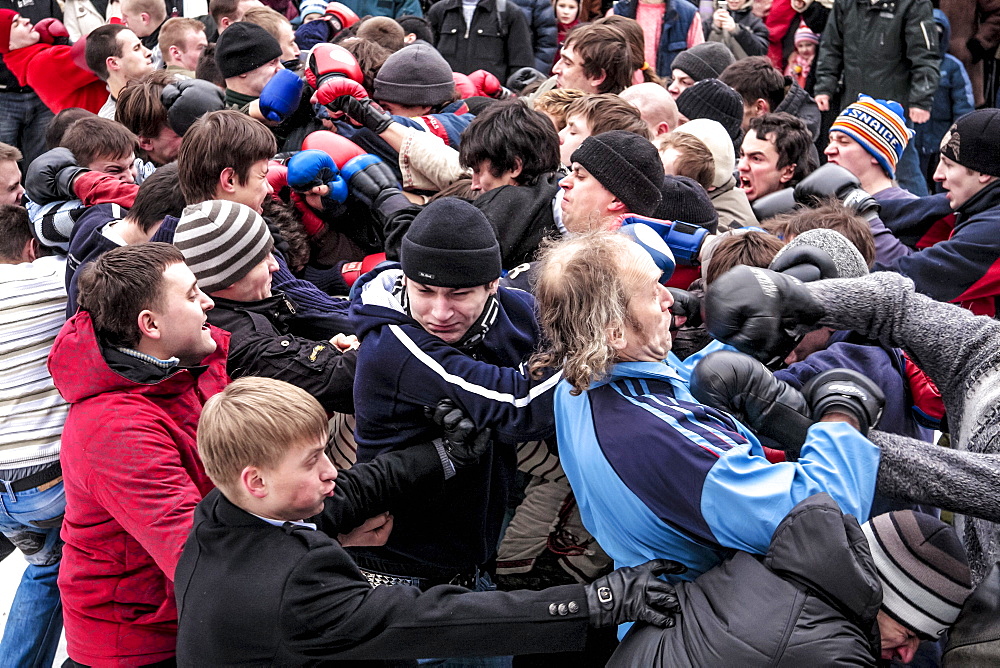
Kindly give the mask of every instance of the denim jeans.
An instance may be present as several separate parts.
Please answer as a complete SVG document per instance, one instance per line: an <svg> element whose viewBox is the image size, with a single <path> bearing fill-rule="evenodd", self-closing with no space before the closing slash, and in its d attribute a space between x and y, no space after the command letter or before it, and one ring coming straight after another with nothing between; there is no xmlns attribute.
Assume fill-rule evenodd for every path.
<svg viewBox="0 0 1000 668"><path fill-rule="evenodd" d="M896 167L896 175L899 186L919 197L923 197L929 194L926 180L920 166L920 161L914 142L910 140L905 148ZM913 123L907 119L905 124L912 129Z"/></svg>
<svg viewBox="0 0 1000 668"><path fill-rule="evenodd" d="M20 93L0 92L0 142L18 147L24 156L22 174L29 163L45 150L45 132L54 115L34 92Z"/></svg>
<svg viewBox="0 0 1000 668"><path fill-rule="evenodd" d="M35 489L12 493L8 487L0 480L0 529L21 551L29 564L22 578L9 613L0 646L0 666L35 667L52 665L58 645L62 628L62 607L57 584L58 569L63 544L59 534L65 506L64 486L62 482L40 492Z"/></svg>

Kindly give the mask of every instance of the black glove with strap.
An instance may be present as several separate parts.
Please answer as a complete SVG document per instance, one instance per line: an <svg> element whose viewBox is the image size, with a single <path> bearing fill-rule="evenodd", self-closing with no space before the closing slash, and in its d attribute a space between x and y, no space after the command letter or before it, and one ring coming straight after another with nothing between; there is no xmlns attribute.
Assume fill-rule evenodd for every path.
<svg viewBox="0 0 1000 668"><path fill-rule="evenodd" d="M824 309L803 283L796 279L770 270L744 266L737 266L719 277L707 290L705 300L705 318L708 331L713 337L755 357L766 364L776 360L783 360L805 332L811 331L824 315Z"/></svg>
<svg viewBox="0 0 1000 668"><path fill-rule="evenodd" d="M690 390L695 399L703 404L729 413L759 436L767 437L792 453L797 453L805 440L808 429L813 423L810 407L802 393L786 383L775 378L761 363L746 355L730 351L718 351L708 355L695 366L690 381Z"/></svg>
<svg viewBox="0 0 1000 668"><path fill-rule="evenodd" d="M674 626L674 616L680 613L680 605L673 585L658 579L658 575L683 573L688 569L674 560L655 559L635 567L625 567L615 570L585 587L591 626L596 629L637 621L668 628Z"/></svg>
<svg viewBox="0 0 1000 668"><path fill-rule="evenodd" d="M822 204L825 199L832 198L841 199L854 190L860 188L860 181L855 175L843 167L832 163L828 163L814 171L806 177L794 187L794 195L795 201L807 207L814 208Z"/></svg>
<svg viewBox="0 0 1000 668"><path fill-rule="evenodd" d="M443 428L444 436L439 440L446 454L457 470L477 463L490 446L491 434L489 429L478 431L474 423L449 399L441 399L434 408L425 407L425 415Z"/></svg>
<svg viewBox="0 0 1000 668"><path fill-rule="evenodd" d="M838 412L853 416L858 422L860 432L866 436L871 428L876 426L882 414L885 403L885 398L881 388L872 381L858 372L847 369L830 369L815 376L803 386L802 392L811 407L812 414L818 420L829 413Z"/></svg>
<svg viewBox="0 0 1000 668"><path fill-rule="evenodd" d="M76 159L69 149L60 147L45 152L32 161L28 168L25 178L25 190L32 202L42 205L55 201L77 199L72 187L73 182L79 174L90 170L77 164Z"/></svg>

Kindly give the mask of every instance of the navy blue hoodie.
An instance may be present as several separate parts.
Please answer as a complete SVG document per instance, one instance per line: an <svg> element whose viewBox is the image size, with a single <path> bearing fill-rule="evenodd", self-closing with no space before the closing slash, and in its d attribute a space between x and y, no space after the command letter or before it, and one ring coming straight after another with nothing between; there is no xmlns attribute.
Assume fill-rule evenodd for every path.
<svg viewBox="0 0 1000 668"><path fill-rule="evenodd" d="M424 415L424 408L449 397L481 428L494 428L494 445L478 464L464 469L445 484L444 491L392 509L395 525L386 547L364 552L409 568L403 574L421 574L420 566L460 571L485 563L494 556L515 465L514 443L548 437L554 433L553 392L560 375L534 382L522 367L540 339L532 295L519 290L500 288L497 296L498 312L483 341L469 350L462 351L424 330L404 309L393 290L402 274L398 264L388 264L364 276L352 291L351 320L362 343L358 353L355 389L356 433L358 461L369 461L380 453L424 443L442 434Z"/></svg>

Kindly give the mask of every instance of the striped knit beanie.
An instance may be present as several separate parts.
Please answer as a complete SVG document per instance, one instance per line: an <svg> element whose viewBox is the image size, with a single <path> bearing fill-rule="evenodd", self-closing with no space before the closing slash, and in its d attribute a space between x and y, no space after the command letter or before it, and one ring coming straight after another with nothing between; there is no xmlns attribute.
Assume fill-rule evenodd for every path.
<svg viewBox="0 0 1000 668"><path fill-rule="evenodd" d="M915 134L905 126L903 107L896 101L875 99L861 93L857 102L850 105L839 114L830 128L830 132L842 132L856 141L872 155L891 179L895 179L895 168L909 140Z"/></svg>
<svg viewBox="0 0 1000 668"><path fill-rule="evenodd" d="M802 42L810 42L816 44L818 44L820 40L820 36L814 32L803 22L802 22L794 34L794 44L797 45Z"/></svg>
<svg viewBox="0 0 1000 668"><path fill-rule="evenodd" d="M905 510L879 515L861 526L866 536L883 589L882 611L924 639L936 639L953 624L972 589L966 553L955 531L949 526L931 515Z"/></svg>
<svg viewBox="0 0 1000 668"><path fill-rule="evenodd" d="M175 232L174 244L181 252L188 266L194 274L202 291L209 294L233 285L245 276L270 253L273 247L273 240L263 218L247 205L216 199L185 207Z"/></svg>

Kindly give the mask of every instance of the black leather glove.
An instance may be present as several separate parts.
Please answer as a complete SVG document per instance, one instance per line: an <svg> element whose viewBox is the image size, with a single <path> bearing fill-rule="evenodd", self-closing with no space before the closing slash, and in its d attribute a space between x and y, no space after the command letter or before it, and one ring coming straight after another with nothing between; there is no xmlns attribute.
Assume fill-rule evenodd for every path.
<svg viewBox="0 0 1000 668"><path fill-rule="evenodd" d="M762 222L778 215L784 214L794 210L797 206L794 195L794 188L786 188L756 199L751 205L751 208L758 221Z"/></svg>
<svg viewBox="0 0 1000 668"><path fill-rule="evenodd" d="M805 333L812 330L825 313L823 307L799 280L765 269L743 266L737 266L717 279L707 290L705 300L705 318L708 331L713 337L755 357L766 364L785 358Z"/></svg>
<svg viewBox="0 0 1000 668"><path fill-rule="evenodd" d="M972 63L976 63L982 60L987 56L989 52L981 42L974 36L967 39L966 46L969 51L972 58Z"/></svg>
<svg viewBox="0 0 1000 668"><path fill-rule="evenodd" d="M225 95L222 89L207 81L196 79L185 79L166 85L161 93L161 102L167 110L167 121L172 130L180 136L184 135L194 122L204 114L225 108Z"/></svg>
<svg viewBox="0 0 1000 668"><path fill-rule="evenodd" d="M803 394L783 381L777 379L759 362L746 355L729 351L718 351L708 355L695 366L690 382L690 392L700 403L729 413L752 430L755 434L769 438L796 454L805 441L807 429L813 424L810 408Z"/></svg>
<svg viewBox="0 0 1000 668"><path fill-rule="evenodd" d="M379 105L369 98L359 99L350 95L342 95L326 106L329 110L342 112L356 123L365 127L377 134L384 132L393 121L392 115L387 112Z"/></svg>
<svg viewBox="0 0 1000 668"><path fill-rule="evenodd" d="M796 202L811 208L817 207L826 199L831 198L842 199L851 191L860 187L860 181L855 175L843 167L832 163L827 163L810 174L794 187L794 195Z"/></svg>
<svg viewBox="0 0 1000 668"><path fill-rule="evenodd" d="M625 567L615 570L585 587L591 626L595 628L603 628L634 621L644 622L660 627L673 627L675 616L681 612L674 586L655 577L664 574L679 574L687 571L686 567L675 561L658 559L649 561L636 567Z"/></svg>
<svg viewBox="0 0 1000 668"><path fill-rule="evenodd" d="M488 449L491 441L491 434L489 428L477 432L475 424L449 399L442 399L434 408L425 407L425 415L443 428L444 436L441 441L447 455L457 470L475 464Z"/></svg>
<svg viewBox="0 0 1000 668"><path fill-rule="evenodd" d="M830 369L815 376L804 385L802 392L811 407L812 413L817 420L831 412L842 412L853 416L857 419L860 433L867 436L869 430L877 425L884 409L885 399L883 392L874 382L857 372L849 369Z"/></svg>
<svg viewBox="0 0 1000 668"><path fill-rule="evenodd" d="M71 185L79 174L91 170L79 166L71 151L67 148L59 147L45 152L32 161L28 168L25 178L25 190L31 200L37 204L45 204L55 201L77 199Z"/></svg>
<svg viewBox="0 0 1000 668"><path fill-rule="evenodd" d="M667 288L674 300L674 302L670 309L672 314L676 316L682 316L686 318L684 325L691 327L696 327L702 324L701 309L701 299L696 295L688 291L675 288Z"/></svg>

